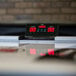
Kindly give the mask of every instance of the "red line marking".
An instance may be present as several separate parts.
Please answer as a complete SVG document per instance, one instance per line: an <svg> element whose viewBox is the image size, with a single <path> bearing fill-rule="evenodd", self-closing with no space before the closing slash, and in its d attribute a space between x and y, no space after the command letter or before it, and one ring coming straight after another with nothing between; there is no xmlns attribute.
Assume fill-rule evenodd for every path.
<svg viewBox="0 0 76 76"><path fill-rule="evenodd" d="M0 49L0 52L16 52L18 50L14 49Z"/></svg>

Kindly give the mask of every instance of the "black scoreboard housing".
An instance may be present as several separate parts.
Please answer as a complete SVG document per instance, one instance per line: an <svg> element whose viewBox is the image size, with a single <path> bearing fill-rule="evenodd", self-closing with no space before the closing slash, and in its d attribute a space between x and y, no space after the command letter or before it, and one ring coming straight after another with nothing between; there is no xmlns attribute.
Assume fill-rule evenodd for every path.
<svg viewBox="0 0 76 76"><path fill-rule="evenodd" d="M0 36L22 36L27 37L25 36L30 37L28 36L36 37L49 37L50 35L50 37L54 36L52 37L59 36L76 36L76 24L58 24L44 23L27 23L23 24L19 23L20 24L0 24ZM29 28L32 26L37 26L35 27L39 28L37 27L41 25L46 25L46 29L50 26L54 27L55 29L55 31L53 32L37 32L31 33L29 32Z"/></svg>

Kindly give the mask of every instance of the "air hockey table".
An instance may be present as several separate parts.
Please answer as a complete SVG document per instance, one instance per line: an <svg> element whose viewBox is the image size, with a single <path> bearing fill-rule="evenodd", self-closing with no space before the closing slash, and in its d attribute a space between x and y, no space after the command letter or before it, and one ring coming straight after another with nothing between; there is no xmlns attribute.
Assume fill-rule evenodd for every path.
<svg viewBox="0 0 76 76"><path fill-rule="evenodd" d="M66 37L66 41L65 40L65 36L64 39L64 41L60 41L60 43L63 43L65 42L69 45L69 46L66 47L63 47L63 44L62 45L61 44L59 45L55 47L58 47L58 48L55 49L54 41L52 41L53 39L52 37L51 42L49 39L47 43L46 40L42 42L42 39L39 41L38 42L36 38L32 39L34 40L33 42L29 41L29 43L27 39L26 43L23 36L21 36L20 40L22 39L24 40L20 41L19 42L18 37L13 38L12 41L9 39L7 39L7 35L5 38L4 36L4 43L3 40L3 35L0 38L0 45L4 44L8 46L10 46L10 41L11 43L11 47L1 46L0 47L0 75L8 75L13 76L11 75L15 76L19 75L23 76L21 75L30 76L51 76L49 75L59 76L63 75L64 76L76 76L76 62L73 58L69 58L71 57L70 53L75 52L76 50L75 45L76 38L74 37L69 37L70 42L69 42ZM70 56L67 59L67 56L65 56L60 54L62 56L54 56L54 55L52 56L47 54L48 50L55 50L55 52L59 50L59 51L63 51L63 52L63 54L66 53L65 54L69 53ZM18 32L20 33L15 33L18 34L22 34L22 33L25 34L23 32L21 33L19 31L23 31L22 30L18 30L17 32ZM62 37L57 38L56 36L56 40L58 40L62 39ZM12 29L11 31L12 35L14 34L14 30L12 34ZM0 33L0 34L4 34L6 35L4 31L3 33ZM10 35L8 30L7 33L9 35ZM74 45L73 44L73 47L71 43L75 44ZM58 46L59 46L61 45L61 47L59 48ZM68 44L71 44L71 48L70 46L69 48L70 45ZM65 49L67 51L65 52L64 53ZM62 32L63 34L66 32ZM56 34L55 32L54 36ZM46 54L46 55L44 54L45 52ZM53 33L52 36L53 38ZM3 30L5 30L4 28ZM35 34L37 34L36 32ZM44 29L44 26L43 27Z"/></svg>

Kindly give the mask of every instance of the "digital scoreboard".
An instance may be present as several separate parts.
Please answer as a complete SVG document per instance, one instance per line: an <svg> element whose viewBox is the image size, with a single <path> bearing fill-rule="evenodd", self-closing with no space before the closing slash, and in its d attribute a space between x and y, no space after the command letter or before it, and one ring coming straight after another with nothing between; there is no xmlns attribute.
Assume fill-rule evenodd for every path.
<svg viewBox="0 0 76 76"><path fill-rule="evenodd" d="M29 26L29 24L25 27L27 27L26 32L26 36L30 36L41 37L52 36L56 36L57 34L57 28L58 30L57 25L53 24L55 25L47 24L30 24Z"/></svg>
<svg viewBox="0 0 76 76"><path fill-rule="evenodd" d="M22 39L23 37L25 40L25 36L27 38L33 38L31 37L36 38L34 37L38 38L42 37L41 38L43 37L44 39L45 37L50 38L58 36L76 36L76 24L57 24L43 23L28 23L20 24L22 23L16 24L12 24L14 23L10 24L0 24L0 36L18 36Z"/></svg>

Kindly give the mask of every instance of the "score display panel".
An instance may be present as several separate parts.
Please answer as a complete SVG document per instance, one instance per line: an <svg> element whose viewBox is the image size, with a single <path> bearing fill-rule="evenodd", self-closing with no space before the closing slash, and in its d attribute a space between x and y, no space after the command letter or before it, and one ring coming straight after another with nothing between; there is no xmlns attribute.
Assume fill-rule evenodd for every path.
<svg viewBox="0 0 76 76"><path fill-rule="evenodd" d="M26 30L26 36L30 36L39 37L43 37L52 36L56 36L58 32L58 26L54 24L55 25L51 24L27 24L26 27L27 27Z"/></svg>

